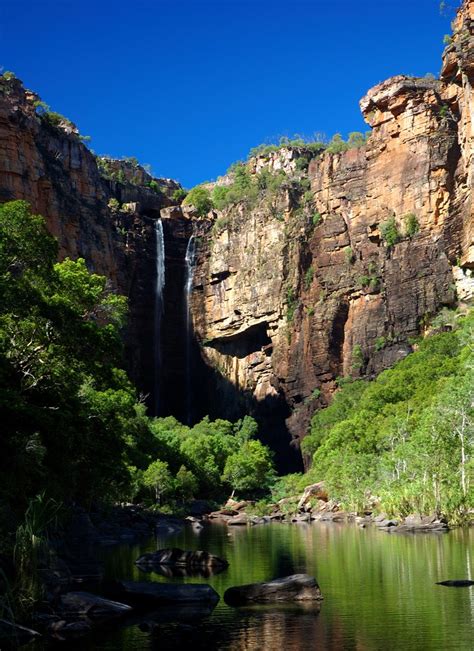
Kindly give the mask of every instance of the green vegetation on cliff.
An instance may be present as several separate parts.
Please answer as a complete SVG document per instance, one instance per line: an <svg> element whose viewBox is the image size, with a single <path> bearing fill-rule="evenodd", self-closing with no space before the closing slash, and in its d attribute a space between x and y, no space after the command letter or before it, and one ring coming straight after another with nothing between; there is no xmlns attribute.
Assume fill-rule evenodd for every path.
<svg viewBox="0 0 474 651"><path fill-rule="evenodd" d="M394 514L406 515L412 512L426 513L437 511L460 521L474 504L474 313L458 320L456 330L435 334L420 342L418 350L401 361L393 368L383 372L372 382L345 380L328 408L318 412L313 417L310 433L303 442L303 451L312 457L312 468L305 481L325 479L330 496L341 501L346 508L361 510L372 501L380 502L381 508Z"/></svg>
<svg viewBox="0 0 474 651"><path fill-rule="evenodd" d="M349 133L348 141L344 141L340 134L335 134L329 142L322 136L311 138L296 136L292 138L282 137L275 143L259 145L251 150L246 162L239 161L230 166L227 172L228 177L225 184L216 184L211 190L204 185L197 186L188 193L184 201L185 204L193 205L200 216L204 216L212 209L222 211L238 203L243 203L249 208L253 207L261 200L265 200L269 209L278 214L273 202L282 188L301 196L301 201L306 204L310 204L312 200L309 180L306 174L310 160L324 151L335 154L364 146L368 136L358 132ZM279 152L284 149L295 150L295 158L291 165L291 172L281 169L277 171L266 167L261 168L258 172L252 168L252 159L268 157L272 152ZM223 222L221 218L216 224L218 229L227 225L227 220Z"/></svg>

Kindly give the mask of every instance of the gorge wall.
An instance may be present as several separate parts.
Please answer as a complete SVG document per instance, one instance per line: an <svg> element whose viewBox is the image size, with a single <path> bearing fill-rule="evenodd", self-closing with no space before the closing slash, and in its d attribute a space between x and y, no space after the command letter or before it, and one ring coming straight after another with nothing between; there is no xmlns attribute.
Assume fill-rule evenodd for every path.
<svg viewBox="0 0 474 651"><path fill-rule="evenodd" d="M372 377L411 351L414 337L423 333L432 318L441 308L472 298L474 258L472 206L472 106L474 2L465 2L455 20L452 41L445 51L440 79L397 76L372 88L359 104L371 131L366 145L338 154L315 154L303 147L283 149L250 160L249 165L255 175L266 168L272 172L285 171L291 181L272 201L262 200L249 209L243 202L220 213L209 237L203 239L200 263L195 275L194 312L195 329L207 363L217 369L224 381L216 383L226 410L237 409L236 394L257 415L277 407L287 429L269 426L267 435L296 442L305 435L312 413L329 402L339 376ZM393 220L401 240L392 245L383 238L383 225ZM305 156L310 159L307 171L298 161ZM304 177L310 180L310 191L302 192ZM406 235L409 220L418 232ZM224 185L231 180L226 176L218 182Z"/></svg>
<svg viewBox="0 0 474 651"><path fill-rule="evenodd" d="M474 259L472 206L474 37L474 1L465 0L454 23L452 41L445 50L440 80L397 76L371 89L359 104L371 131L366 144L340 153L318 152L303 146L282 148L248 160L250 174L285 172L287 181L270 197L264 193L251 203L242 201L201 218L191 207L178 206L172 195L179 185L169 179L155 179L133 161L98 160L84 145L72 123L51 124L37 112L38 96L24 89L18 79L0 80L0 200L25 199L46 218L49 229L58 238L61 257L84 257L92 270L110 277L112 287L130 298L130 320L125 339L130 374L142 392L151 396L156 378L153 351L154 342L155 220L161 216L165 235L166 275L161 341L160 398L162 412L186 420L187 391L191 389L193 419L205 416L236 418L250 412L260 421L263 440L275 450L281 470L298 470L301 459L297 445L307 430L311 414L328 403L340 376L372 377L411 351L413 343L440 308L472 299ZM194 334L191 344L191 363L186 359L185 252L192 233L196 239L196 257L191 296L191 312ZM383 225L394 223L398 242L388 241ZM224 186L233 181L232 173L217 182Z"/></svg>

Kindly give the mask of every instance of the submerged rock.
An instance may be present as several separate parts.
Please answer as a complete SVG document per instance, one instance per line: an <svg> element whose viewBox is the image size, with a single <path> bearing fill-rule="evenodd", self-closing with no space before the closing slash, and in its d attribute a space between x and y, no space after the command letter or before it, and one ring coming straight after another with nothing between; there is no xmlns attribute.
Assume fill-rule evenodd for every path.
<svg viewBox="0 0 474 651"><path fill-rule="evenodd" d="M472 586L474 585L474 581L472 580L463 579L459 580L449 580L438 582L435 584L449 587L467 587Z"/></svg>
<svg viewBox="0 0 474 651"><path fill-rule="evenodd" d="M135 562L140 567L153 569L154 566L168 565L181 567L218 568L223 568L229 566L227 561L205 551L187 551L177 548L169 548L147 553L139 557Z"/></svg>
<svg viewBox="0 0 474 651"><path fill-rule="evenodd" d="M252 603L287 602L300 601L319 601L323 599L319 586L314 578L306 574L297 574L262 583L249 584L230 588L224 593L224 599L227 604L237 606Z"/></svg>

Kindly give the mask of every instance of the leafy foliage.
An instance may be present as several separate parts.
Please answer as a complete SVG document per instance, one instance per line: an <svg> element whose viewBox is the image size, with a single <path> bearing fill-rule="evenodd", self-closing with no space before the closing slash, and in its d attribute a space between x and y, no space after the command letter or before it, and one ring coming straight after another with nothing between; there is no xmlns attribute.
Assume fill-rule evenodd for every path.
<svg viewBox="0 0 474 651"><path fill-rule="evenodd" d="M201 216L205 216L213 207L213 203L208 189L202 186L197 186L190 191L185 198L183 203L194 206L197 212Z"/></svg>
<svg viewBox="0 0 474 651"><path fill-rule="evenodd" d="M388 248L391 248L401 240L401 236L395 217L391 217L380 225L380 230L382 238L386 244Z"/></svg>
<svg viewBox="0 0 474 651"><path fill-rule="evenodd" d="M88 272L83 260L56 262L57 244L47 232L42 217L30 214L28 203L17 201L0 206L0 288L3 298L0 314L0 408L2 412L4 432L0 444L0 490L7 499L17 498L20 503L45 488L55 496L80 497L84 502L97 496L114 495L128 480L125 454L141 424L143 413L137 403L134 389L121 368L121 345L119 333L125 317L126 300L110 291L105 278Z"/></svg>
<svg viewBox="0 0 474 651"><path fill-rule="evenodd" d="M326 480L330 494L351 508L363 508L370 494L379 496L382 508L403 516L411 512L442 512L454 519L461 519L474 504L474 374L474 314L462 319L459 331L439 333L424 340L416 351L369 383L364 381L346 382L341 390L337 392L330 407L313 415L310 434L303 442L304 453L314 456L310 477Z"/></svg>

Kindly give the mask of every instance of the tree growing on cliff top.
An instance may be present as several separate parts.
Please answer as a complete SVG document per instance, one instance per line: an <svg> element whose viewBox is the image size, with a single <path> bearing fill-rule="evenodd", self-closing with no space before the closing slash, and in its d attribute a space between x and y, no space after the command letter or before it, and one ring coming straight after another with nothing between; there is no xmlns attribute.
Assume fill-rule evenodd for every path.
<svg viewBox="0 0 474 651"><path fill-rule="evenodd" d="M190 205L194 206L199 216L205 216L213 207L213 205L209 190L202 186L197 186L188 193L183 202L186 205Z"/></svg>

